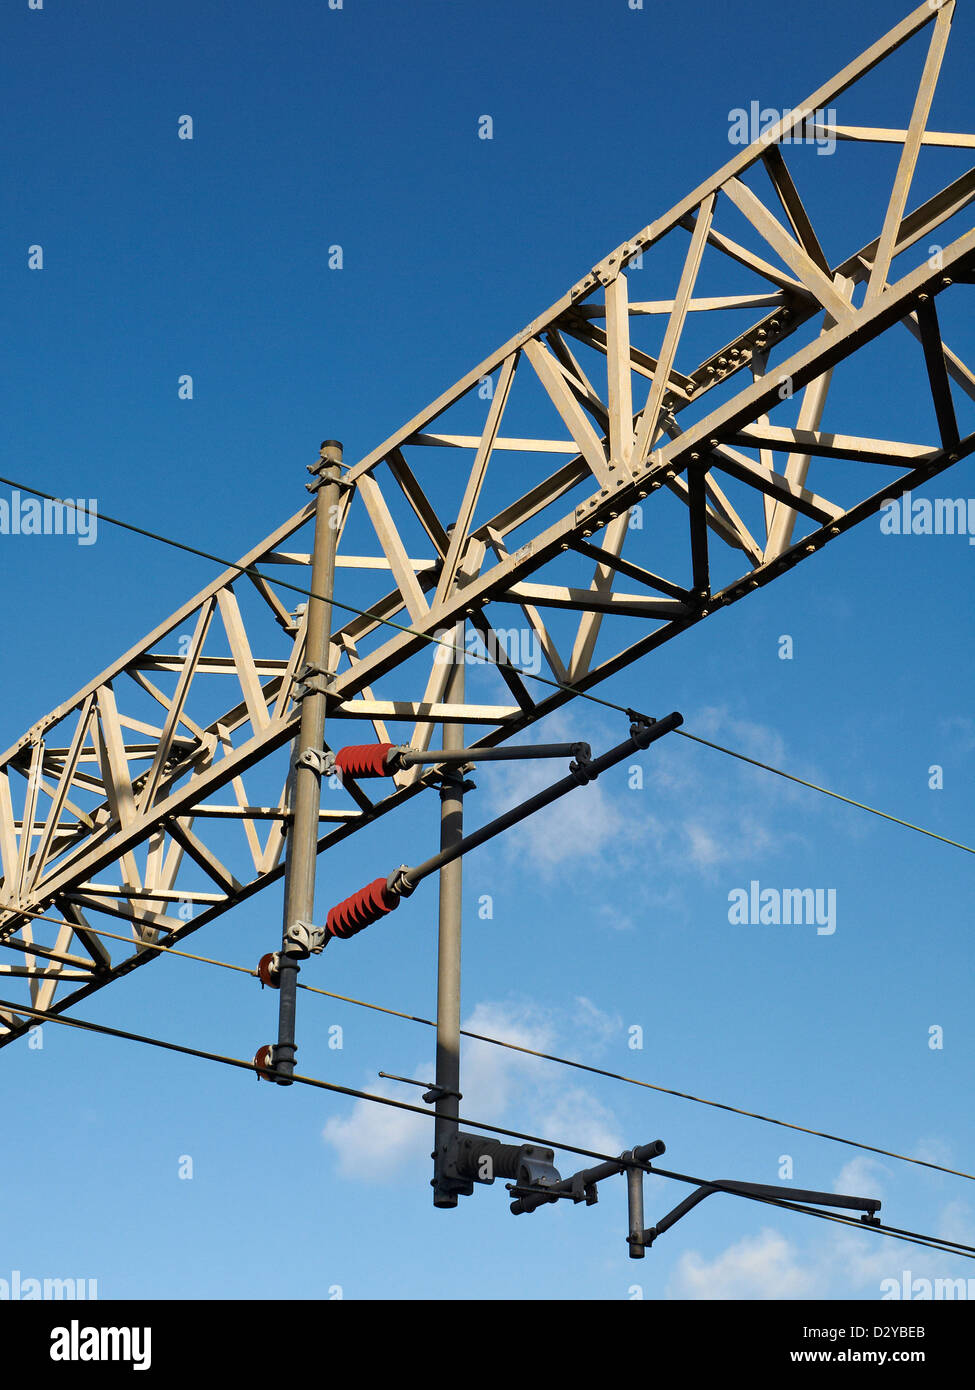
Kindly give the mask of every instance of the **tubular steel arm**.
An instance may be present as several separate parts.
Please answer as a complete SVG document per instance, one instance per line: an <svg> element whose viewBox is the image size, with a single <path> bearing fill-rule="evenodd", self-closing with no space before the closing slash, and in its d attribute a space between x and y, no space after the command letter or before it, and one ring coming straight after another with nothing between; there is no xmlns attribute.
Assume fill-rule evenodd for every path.
<svg viewBox="0 0 975 1390"><path fill-rule="evenodd" d="M882 1204L879 1199L777 1186L762 1185L734 1180L718 1180L699 1187L649 1229L644 1230L640 1244L648 1248L657 1237L669 1229L703 1200L715 1193L724 1193L766 1200L863 1212L862 1220L874 1220Z"/></svg>
<svg viewBox="0 0 975 1390"><path fill-rule="evenodd" d="M357 617L336 606L324 677L329 729L426 750L437 722L477 726L477 743L492 748L712 614L763 586L975 449L975 435L959 435L953 392L975 397L975 375L942 340L936 301L970 295L975 229L957 224L975 197L975 168L908 211L913 173L927 146L975 149L975 136L928 131L927 120L955 4L924 4L665 214L615 249L553 305L345 473L334 519L338 540L335 599L368 610ZM55 1013L157 955L150 943L174 943L280 877L287 815L288 748L298 732L307 617L271 579L310 588L310 502L208 585L0 755L0 937L24 954L23 1003ZM799 194L810 157L841 208L852 196L841 152L851 144L901 144L897 176L872 241L832 263ZM889 333L899 347L897 392L931 414L932 436L920 442L863 437L849 416L823 424L832 374L855 367L858 350ZM922 30L929 43L918 88L904 91L905 129L821 126L840 142L829 161L793 141L811 112L818 116L875 66ZM373 801L350 776L319 813L319 851L329 849L438 781L434 767L396 770L391 788ZM497 661L508 696L445 701L450 666L427 641L464 622ZM676 243L680 267L667 300L643 300L636 289L643 257L667 259ZM526 681L504 639L513 620L528 634L554 690ZM21 1035L36 1019L11 1011L0 1012L0 1046ZM505 419L530 410L537 438L505 433ZM91 928L108 926L132 943L105 943ZM946 241L930 262L930 239Z"/></svg>

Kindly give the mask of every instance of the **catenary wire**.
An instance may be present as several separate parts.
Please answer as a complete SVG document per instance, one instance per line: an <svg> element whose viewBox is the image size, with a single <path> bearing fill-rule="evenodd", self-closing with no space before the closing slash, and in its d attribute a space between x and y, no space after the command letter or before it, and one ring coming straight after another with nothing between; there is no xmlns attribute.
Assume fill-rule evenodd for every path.
<svg viewBox="0 0 975 1390"><path fill-rule="evenodd" d="M918 1159L714 1101L578 1062L461 1029L465 1036L664 1093L872 1152L971 1179L975 1176ZM100 513L102 521L248 575L253 575L306 597L317 597L355 615L369 617L383 625L452 650L452 644L437 637L374 615L356 607L321 595L262 572L122 520ZM682 737L899 825L974 854L973 848L829 789L683 729L677 731ZM506 662L513 672L620 713L632 716L633 710ZM436 1026L432 1021L300 983L302 989L415 1021L429 1026ZM220 966L255 976L253 970L151 943L143 943L152 949L173 953L200 962ZM0 476L0 482L60 504L77 507L76 503ZM124 941L129 938L91 928L92 933ZM485 662L501 665L486 653ZM39 914L30 914L43 920L54 921Z"/></svg>
<svg viewBox="0 0 975 1390"><path fill-rule="evenodd" d="M635 1078L587 1063L534 1049L518 1044L461 1028L462 1036L597 1075L777 1126L965 1179L975 1181L975 1175L926 1160L772 1117ZM310 993L435 1028L436 1022L420 1016L344 995L299 981L297 987ZM254 969L197 955L164 944L145 942L144 948L231 970L257 978L258 972ZM84 930L132 945L132 938L86 925ZM67 922L32 912L24 914L60 926L73 926ZM0 945L21 950L28 943L4 941Z"/></svg>
<svg viewBox="0 0 975 1390"><path fill-rule="evenodd" d="M137 1043L256 1073L258 1068L252 1062L85 1020L48 1015L0 998L0 1008L7 1008L68 1027ZM881 1224L856 1222L782 1199L767 1198L747 1193L731 1192L727 1194L833 1220L911 1243L923 1245L965 1258L975 1258L975 1247L920 1233L910 1233ZM293 1082L435 1119L435 1112L422 1107L301 1074L296 1073L290 1078ZM456 1123L475 1126L479 1129L604 1162L617 1162L620 1157L459 1116ZM659 1170L647 1163L643 1171L698 1187L710 1185L707 1181L667 1170Z"/></svg>
<svg viewBox="0 0 975 1390"><path fill-rule="evenodd" d="M455 647L449 641L378 616L360 608L269 575L253 566L247 566L112 516L99 512L99 519L109 524L236 571L240 574L255 577L308 598L315 598L334 607L452 651ZM687 739L764 770L824 795L974 855L975 848L944 836L906 820L833 791L682 729L676 729L676 733ZM630 717L636 714L634 710L551 678L530 672L506 660L504 668L518 675ZM70 499L63 499L26 484L1 476L0 482L38 497L78 510L78 504ZM501 667L501 663L486 653L483 662Z"/></svg>
<svg viewBox="0 0 975 1390"><path fill-rule="evenodd" d="M786 1198L777 1198L766 1195L732 1193L717 1185L714 1193L726 1195L746 1195L752 1200L774 1206L796 1211L825 1220L853 1227L858 1230L869 1228L947 1253L957 1254L964 1258L975 1258L975 1246L953 1241L947 1238L889 1226L886 1222L878 1224L863 1222L856 1218L824 1210ZM698 1186L712 1186L704 1180L658 1167L655 1163L651 1168L654 1175Z"/></svg>
<svg viewBox="0 0 975 1390"><path fill-rule="evenodd" d="M873 1152L968 1178L972 1176L928 1162L748 1111L659 1086L586 1064L471 1032L461 1029L462 1034L489 1043L679 1097ZM452 644L436 637L376 616L363 610L263 573L252 566L245 566L113 517L101 514L102 521L195 555L247 575L254 575L265 581L364 617L426 641L452 649ZM973 848L831 790L685 730L676 730L682 737L827 796L975 855ZM33 1011L18 1005L8 1005L17 1011L70 1026L139 1042L254 1071L253 1065L241 1059L229 1058L91 1023ZM882 1225L871 1224L870 1229L923 1246L975 1258L975 1247ZM525 671L508 661L507 666L516 673L595 704L632 717L634 710L529 671ZM431 1113L414 1106L295 1074L295 1081L426 1115ZM862 1224L851 1219L784 1200L755 1198L760 1201L863 1230ZM436 1026L432 1021L302 984L306 990L405 1018L430 1026ZM247 968L152 943L144 943L152 948L204 963L234 970L254 976L256 972ZM0 476L0 481L51 501L77 508L76 504ZM480 1128L539 1143L552 1142L499 1127L463 1119L462 1123L477 1124ZM609 1161L611 1156L599 1154L566 1144L551 1144L566 1151ZM129 939L100 929L90 929L94 934L124 941ZM676 1180L698 1183L698 1180L674 1173L659 1172ZM500 665L486 653L486 661Z"/></svg>

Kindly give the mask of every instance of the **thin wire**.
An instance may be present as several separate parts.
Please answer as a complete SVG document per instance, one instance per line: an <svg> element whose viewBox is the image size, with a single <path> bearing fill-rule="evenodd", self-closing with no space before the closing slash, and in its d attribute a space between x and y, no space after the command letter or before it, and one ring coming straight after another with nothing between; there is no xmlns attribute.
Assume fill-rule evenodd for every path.
<svg viewBox="0 0 975 1390"><path fill-rule="evenodd" d="M8 1000L0 999L0 1008L49 1022L164 1049L260 1074L254 1062L211 1052L90 1021L46 1013ZM294 1072L291 1079L295 1082L354 1098L374 1102L396 1109L434 1118L435 1114L429 1109ZM553 1141L534 1135L464 1117L458 1116L457 1122L543 1146L559 1149L602 1161L615 1161L616 1156L610 1156L571 1144Z"/></svg>
<svg viewBox="0 0 975 1390"><path fill-rule="evenodd" d="M194 555L246 575L254 577L309 598L315 598L332 606L454 652L454 645L449 641L401 624L270 575L252 566L244 566L193 546L100 512L100 520L133 533ZM676 729L681 736L852 806L936 840L974 855L975 848L843 795L681 729ZM547 677L526 670L509 661L503 663L486 653L483 661L592 703L632 717L634 710ZM61 498L0 475L0 482L36 496L79 510L76 501Z"/></svg>
<svg viewBox="0 0 975 1390"><path fill-rule="evenodd" d="M463 1035L523 1053L702 1104L914 1164L974 1180L975 1176L936 1164L735 1107L660 1086L587 1064L463 1030ZM252 575L307 597L316 597L342 609L451 650L452 644L436 637L371 614L359 608L325 596L216 555L114 517L99 514L105 522L245 574ZM833 791L680 728L676 732L687 739L949 845L975 855L974 848ZM632 717L633 710L507 663L511 670L559 690ZM432 1021L300 983L302 989L435 1027ZM155 943L141 942L142 948L172 953L190 959L256 976L256 971ZM0 482L77 510L77 504L0 476ZM100 929L89 928L94 934L125 942L131 939ZM41 920L56 921L37 913L25 913ZM500 667L497 660L486 655L486 661ZM72 923L58 923L72 928Z"/></svg>
<svg viewBox="0 0 975 1390"><path fill-rule="evenodd" d="M885 1223L863 1222L855 1218L828 1211L786 1198L777 1198L766 1195L736 1193L720 1186L714 1185L714 1193L726 1195L744 1195L756 1201L790 1210L798 1211L818 1218L853 1227L858 1230L870 1229L947 1253L956 1254L963 1258L975 1259L975 1246L944 1238L893 1227ZM672 1179L700 1187L709 1187L713 1184L704 1180L654 1166L650 1169L654 1175Z"/></svg>
<svg viewBox="0 0 975 1390"><path fill-rule="evenodd" d="M754 1112L725 1103L703 1098L585 1063L461 1028L462 1036L611 1079L799 1132L975 1182L975 1174L949 1168L939 1164ZM133 938L86 926L83 930L130 944L138 944L159 952L169 952L188 959L257 977L259 972L239 965L200 956L158 943L133 943ZM436 1024L433 1020L331 991L299 981L297 987L311 993L435 1028ZM32 917L55 925L68 926L72 924L37 913L24 913ZM28 944L7 939L0 944L14 949L21 949Z"/></svg>
<svg viewBox="0 0 975 1390"><path fill-rule="evenodd" d="M131 936L126 936L103 929L69 922L65 920L53 918L38 912L22 909L19 915L89 934L105 937L144 949L176 955L194 961L224 968L257 977L257 970L187 952L165 944L137 940ZM36 943L28 943L12 937L0 941L0 946L8 946L14 949L25 949L29 954ZM35 953L42 956L44 951L39 951Z"/></svg>
<svg viewBox="0 0 975 1390"><path fill-rule="evenodd" d="M959 848L971 854L975 854L975 849L965 844L940 835L932 831L796 776L770 765L681 729L673 731L690 740L715 750L835 799L940 841L951 846Z"/></svg>
<svg viewBox="0 0 975 1390"><path fill-rule="evenodd" d="M0 1006L38 1018L81 1030L143 1044L260 1074L255 1063L84 1020L46 1014L0 999ZM975 1247L875 1224L859 1223L784 1200L762 1197L748 1193L731 1192L727 1194L786 1208L868 1230L910 1243L920 1244L966 1258L975 1258ZM474 1126L483 1130L604 1162L617 1163L620 1157L459 1116L456 1123ZM296 1073L290 1078L297 1083L435 1119L437 1114L433 1110ZM709 1185L706 1181L665 1170L657 1170L647 1163L643 1171L700 1187Z"/></svg>

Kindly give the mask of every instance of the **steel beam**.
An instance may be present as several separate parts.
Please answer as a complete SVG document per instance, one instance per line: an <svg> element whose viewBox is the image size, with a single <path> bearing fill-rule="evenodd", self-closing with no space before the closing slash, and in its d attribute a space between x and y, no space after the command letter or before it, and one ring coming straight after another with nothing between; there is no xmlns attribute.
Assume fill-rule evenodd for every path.
<svg viewBox="0 0 975 1390"><path fill-rule="evenodd" d="M973 139L927 131L927 117L948 34L951 7L924 4L675 206L599 261L556 302L348 470L341 496L329 504L339 590L314 573L311 501L81 689L38 721L0 756L0 936L41 980L24 975L24 997L56 1012L156 957L148 945L174 944L281 877L291 806L284 749L323 748L319 727L301 729L308 698L344 731L360 722L378 740L428 748L435 726L477 725L477 744L494 748L676 636L807 560L907 490L920 487L975 450L975 436L961 434L953 392L975 393L966 344L942 342L938 298L961 304L975 272L975 230L961 230L928 262L924 248L975 200L975 169L907 210L925 152ZM902 140L898 173L871 239L832 265L801 192L800 149L787 146L807 111L820 111L929 24L931 39L920 80L904 88L905 129L865 125L849 139ZM860 349L886 335L901 339L899 388L933 413L932 440L875 440L854 416L830 421L825 388L831 374L854 369ZM513 702L455 699L429 647L465 622L493 641L514 616L537 646L548 687L532 680L507 651L499 662ZM307 904L315 857L439 783L438 769L403 768L375 803L353 781L318 805L316 776L304 774L302 901ZM320 664L335 680L326 690L298 699L320 612L333 598L335 615ZM658 249L673 272L669 295L652 301L635 292L636 259ZM132 944L96 945L99 914L129 923ZM26 1031L34 1020L7 1014L0 1022L0 1046ZM640 344L655 314L666 317L658 356ZM821 173L834 180L834 203L848 196L838 152ZM798 425L783 410L782 381L804 397ZM661 534L683 536L680 560L661 556ZM756 312L728 339L727 309ZM708 296L693 295L700 267L708 268ZM673 507L687 508L687 524L673 528ZM622 593L620 575L650 592Z"/></svg>

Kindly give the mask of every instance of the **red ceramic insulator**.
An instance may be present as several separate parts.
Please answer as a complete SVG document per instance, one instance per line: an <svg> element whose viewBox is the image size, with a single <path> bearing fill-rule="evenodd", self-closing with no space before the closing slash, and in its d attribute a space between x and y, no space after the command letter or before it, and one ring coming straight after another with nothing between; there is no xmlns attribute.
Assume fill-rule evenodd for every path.
<svg viewBox="0 0 975 1390"><path fill-rule="evenodd" d="M350 746L338 751L335 755L335 763L343 775L347 773L355 777L382 777L390 775L386 766L387 755L394 745L387 743Z"/></svg>
<svg viewBox="0 0 975 1390"><path fill-rule="evenodd" d="M271 1077L268 1073L268 1069L271 1064L271 1054L272 1050L270 1045L263 1045L256 1053L254 1059L254 1065L257 1071L258 1080L271 1081Z"/></svg>
<svg viewBox="0 0 975 1390"><path fill-rule="evenodd" d="M271 964L275 953L269 953L261 957L258 966L258 976L262 984L275 989L280 988L280 980L278 974L272 973Z"/></svg>
<svg viewBox="0 0 975 1390"><path fill-rule="evenodd" d="M378 878L329 911L326 926L331 935L344 939L350 937L379 920L397 907L400 900L399 895L389 892L386 878Z"/></svg>

